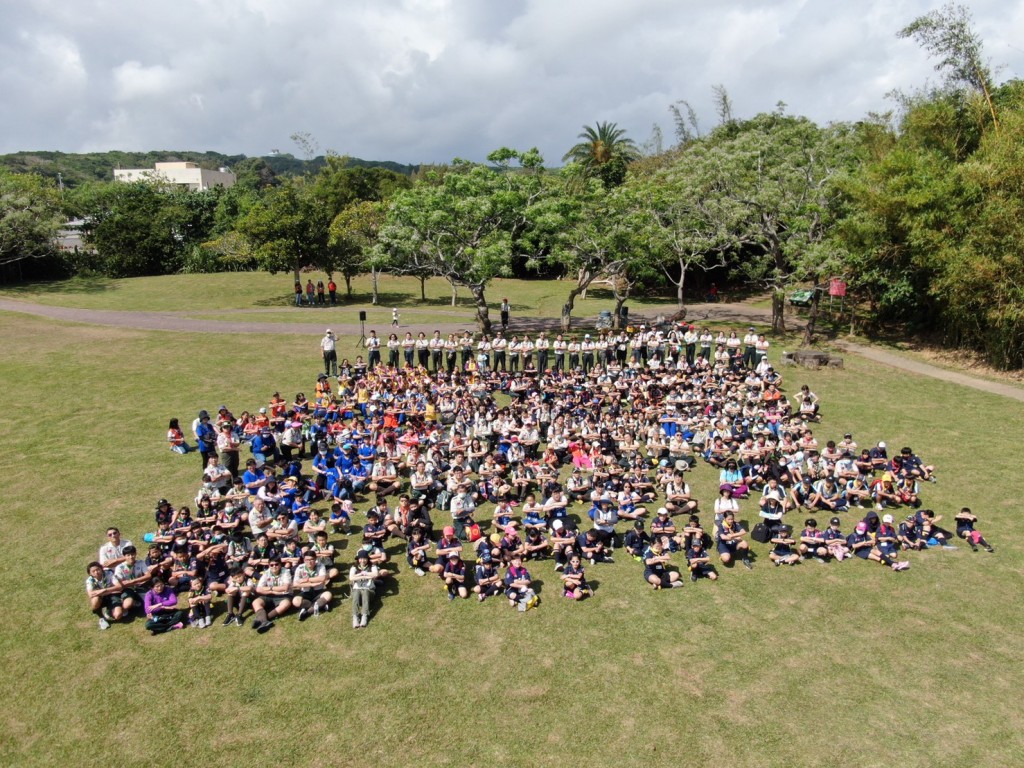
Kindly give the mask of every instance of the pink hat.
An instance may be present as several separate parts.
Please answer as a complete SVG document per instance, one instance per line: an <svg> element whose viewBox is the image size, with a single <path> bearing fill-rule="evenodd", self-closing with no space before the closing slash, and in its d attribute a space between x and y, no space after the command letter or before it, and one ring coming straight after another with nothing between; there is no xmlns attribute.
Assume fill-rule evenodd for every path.
<svg viewBox="0 0 1024 768"><path fill-rule="evenodd" d="M510 524L505 527L504 531L506 535L513 535L517 532L515 526Z"/></svg>
<svg viewBox="0 0 1024 768"><path fill-rule="evenodd" d="M860 521L856 526L856 532L860 534L866 533L868 530L868 526L866 522Z"/></svg>
<svg viewBox="0 0 1024 768"><path fill-rule="evenodd" d="M456 533L453 526L445 526L443 529L443 535L448 536L452 536Z"/></svg>

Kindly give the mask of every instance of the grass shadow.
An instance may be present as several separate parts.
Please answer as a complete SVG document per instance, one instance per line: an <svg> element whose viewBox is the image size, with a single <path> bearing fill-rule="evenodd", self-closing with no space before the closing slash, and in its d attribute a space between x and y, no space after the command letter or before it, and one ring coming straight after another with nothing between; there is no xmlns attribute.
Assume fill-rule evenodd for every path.
<svg viewBox="0 0 1024 768"><path fill-rule="evenodd" d="M30 297L39 294L78 294L82 295L102 293L113 288L114 279L100 275L82 275L69 280L62 280L11 284L2 286L4 291L12 294Z"/></svg>

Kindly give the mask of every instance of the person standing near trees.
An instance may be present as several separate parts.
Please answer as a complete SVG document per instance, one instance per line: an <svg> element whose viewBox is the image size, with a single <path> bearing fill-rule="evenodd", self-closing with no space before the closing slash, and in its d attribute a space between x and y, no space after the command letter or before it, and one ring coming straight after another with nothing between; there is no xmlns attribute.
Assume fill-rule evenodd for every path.
<svg viewBox="0 0 1024 768"><path fill-rule="evenodd" d="M294 284L295 306L300 308L302 305L302 298L303 292L302 285L300 281L296 280Z"/></svg>
<svg viewBox="0 0 1024 768"><path fill-rule="evenodd" d="M756 352L758 335L755 331L755 327L750 326L747 333L743 338L744 351L742 360L743 366L750 368L754 368L756 364Z"/></svg>
<svg viewBox="0 0 1024 768"><path fill-rule="evenodd" d="M510 304L507 298L503 298L500 307L500 313L502 328L503 330L507 330L509 323Z"/></svg>
<svg viewBox="0 0 1024 768"><path fill-rule="evenodd" d="M381 341L377 335L375 330L371 330L370 335L366 340L365 345L368 351L368 366L370 371L373 371L376 366L380 364L381 360L381 355L380 351Z"/></svg>
<svg viewBox="0 0 1024 768"><path fill-rule="evenodd" d="M336 338L329 327L325 332L325 335L320 342L326 375L337 375L337 365Z"/></svg>
<svg viewBox="0 0 1024 768"><path fill-rule="evenodd" d="M315 294L315 288L313 283L310 278L307 282L305 290L307 303L310 307L314 306Z"/></svg>
<svg viewBox="0 0 1024 768"><path fill-rule="evenodd" d="M327 285L327 289L331 307L336 306L337 298L337 286L333 278L330 278Z"/></svg>
<svg viewBox="0 0 1024 768"><path fill-rule="evenodd" d="M549 352L551 348L551 342L547 339L545 331L541 331L534 346L536 351L537 359L537 369L538 373L543 373L548 368L548 362Z"/></svg>
<svg viewBox="0 0 1024 768"><path fill-rule="evenodd" d="M318 280L316 285L317 303L320 306L326 306L325 295L325 288L324 284L322 280Z"/></svg>

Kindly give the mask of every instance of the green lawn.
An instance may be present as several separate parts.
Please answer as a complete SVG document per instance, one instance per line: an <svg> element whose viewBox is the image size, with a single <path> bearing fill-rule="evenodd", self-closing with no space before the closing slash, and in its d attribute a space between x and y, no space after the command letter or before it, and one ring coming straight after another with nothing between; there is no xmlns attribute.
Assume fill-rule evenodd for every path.
<svg viewBox="0 0 1024 768"><path fill-rule="evenodd" d="M76 278L71 280L0 287L0 296L80 308L164 311L181 311L193 314L208 314L224 309L285 308L295 310L291 275L252 272L203 275L179 275L115 280L101 277ZM548 317L558 316L572 284L564 281L498 279L491 282L487 291L488 302L495 314L503 297L509 297L513 315ZM420 282L415 278L385 276L379 279L380 312L390 312L390 307L428 309L442 317L451 309L451 289L447 282L437 278L426 281L426 302L420 301ZM588 292L588 298L577 300L574 314L580 318L595 318L600 310L613 309L614 301L607 288L598 286ZM339 283L340 308L373 308L370 276L361 276L353 280L353 298L345 298L344 283ZM675 310L675 297L646 297L627 302L632 312L672 314ZM455 311L475 313L475 307L468 291L460 288ZM321 278L326 283L326 275L310 274L314 282Z"/></svg>
<svg viewBox="0 0 1024 768"><path fill-rule="evenodd" d="M10 410L0 429L11 467L2 484L4 552L0 565L6 620L0 626L0 650L6 662L0 765L251 765L268 757L304 765L437 766L657 765L796 766L808 765L1019 766L1024 758L1024 719L1013 703L1024 681L1024 644L1018 606L1024 564L1013 534L1020 501L1015 443L1023 412L1019 403L937 381L913 377L848 356L846 371L787 372L789 389L806 381L822 397L825 421L816 432L822 441L852 428L857 441L909 445L940 467L940 483L923 489L927 503L948 518L963 504L974 508L998 554L940 551L913 555L913 569L902 575L860 561L775 570L762 555L755 570L721 569L721 580L656 594L645 587L638 564L623 561L587 569L599 585L594 599L577 604L559 598L550 562L532 569L543 583L541 608L522 616L499 601L447 603L437 580L402 572L366 631L352 632L348 604L303 625L288 617L264 637L245 629L215 627L151 638L139 620L99 633L83 599L84 564L95 557L105 527L115 523L136 543L150 527L155 499L191 500L199 479L199 459L167 452L163 441L168 417L190 422L196 410L226 403L236 411L262 404L274 389L311 392L320 361L314 350L290 337L246 338L148 332L59 323L0 312L0 362ZM288 278L248 276L162 278L169 282L115 281L111 287L74 294L20 292L38 300L129 308L216 309L257 305L256 277L287 291ZM712 500L717 479L702 465L689 480L700 499ZM527 284L554 297L565 284ZM220 290L240 280L245 295Z"/></svg>

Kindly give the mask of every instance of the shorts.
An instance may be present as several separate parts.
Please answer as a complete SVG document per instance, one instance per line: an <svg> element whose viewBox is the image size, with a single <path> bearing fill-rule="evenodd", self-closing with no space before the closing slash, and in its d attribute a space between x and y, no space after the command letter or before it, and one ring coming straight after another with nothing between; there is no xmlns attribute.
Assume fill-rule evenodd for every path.
<svg viewBox="0 0 1024 768"><path fill-rule="evenodd" d="M121 607L125 592L119 594L112 594L104 596L101 600L101 607L112 609Z"/></svg>
<svg viewBox="0 0 1024 768"><path fill-rule="evenodd" d="M722 554L735 554L736 550L736 545L726 542L720 540L716 542L717 553Z"/></svg>
<svg viewBox="0 0 1024 768"><path fill-rule="evenodd" d="M268 596L261 596L268 608L268 610L273 610L285 603L291 604L292 596L288 595L270 595Z"/></svg>
<svg viewBox="0 0 1024 768"><path fill-rule="evenodd" d="M315 589L313 590L303 591L298 593L302 599L315 603L325 591L324 589Z"/></svg>
<svg viewBox="0 0 1024 768"><path fill-rule="evenodd" d="M138 593L133 589L124 589L119 597L119 603L128 600L132 600L136 603L140 603L141 599Z"/></svg>
<svg viewBox="0 0 1024 768"><path fill-rule="evenodd" d="M862 559L868 559L872 550L864 546L863 548L853 551L852 554Z"/></svg>
<svg viewBox="0 0 1024 768"><path fill-rule="evenodd" d="M714 568L709 564L701 564L692 569L691 572L699 578L707 578L710 574L714 572Z"/></svg>
<svg viewBox="0 0 1024 768"><path fill-rule="evenodd" d="M656 571L649 568L645 568L644 573L644 577L645 581L649 581L651 576L654 576L658 578L661 586L666 586L671 583L670 578L667 571Z"/></svg>

